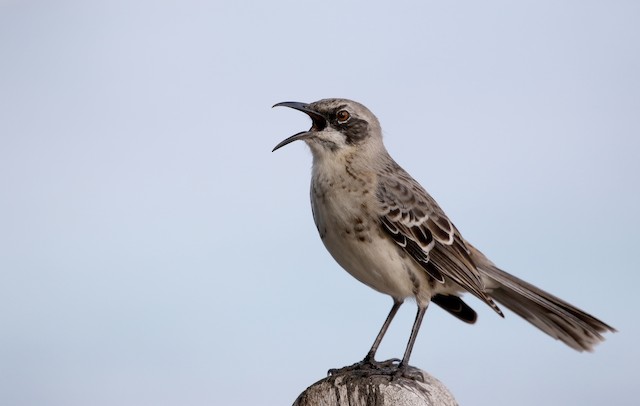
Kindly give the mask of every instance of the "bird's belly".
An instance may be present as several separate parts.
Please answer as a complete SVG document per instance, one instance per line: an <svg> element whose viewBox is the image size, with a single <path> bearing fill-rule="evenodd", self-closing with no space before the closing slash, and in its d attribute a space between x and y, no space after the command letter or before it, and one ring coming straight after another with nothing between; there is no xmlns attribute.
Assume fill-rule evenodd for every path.
<svg viewBox="0 0 640 406"><path fill-rule="evenodd" d="M378 220L367 213L366 206L370 202L347 199L351 204L341 205L325 194L324 199L313 201L314 218L324 245L340 266L361 282L374 289L398 299L414 296L418 296L427 300L430 295L428 277L405 252L385 235L379 225Z"/></svg>
<svg viewBox="0 0 640 406"><path fill-rule="evenodd" d="M406 263L406 258L398 255L394 246L386 247L382 244L378 244L369 242L365 243L354 240L335 238L329 232L322 241L337 263L359 281L378 291L399 299L414 296L420 293L420 285L415 284L416 277L412 275L414 271ZM427 286L426 279L423 285Z"/></svg>

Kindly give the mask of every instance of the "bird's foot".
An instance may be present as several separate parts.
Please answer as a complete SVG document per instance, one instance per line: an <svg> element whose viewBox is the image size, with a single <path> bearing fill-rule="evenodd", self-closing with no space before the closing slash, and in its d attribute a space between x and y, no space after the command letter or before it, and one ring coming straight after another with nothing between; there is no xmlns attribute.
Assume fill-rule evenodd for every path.
<svg viewBox="0 0 640 406"><path fill-rule="evenodd" d="M406 379L414 381L423 382L425 378L421 370L412 366L402 364L401 360L396 358L383 361L376 361L370 357L365 357L365 359L357 363L341 368L331 369L327 372L329 376L335 376L344 374L349 375L353 375L362 377L375 376L386 376L393 380L399 380Z"/></svg>
<svg viewBox="0 0 640 406"><path fill-rule="evenodd" d="M397 373L400 360L396 358L378 362L371 357L365 357L365 359L352 365L341 368L331 369L328 371L328 375L333 376L348 373L353 373L364 376L377 375L386 375L393 376Z"/></svg>
<svg viewBox="0 0 640 406"><path fill-rule="evenodd" d="M404 365L401 363L397 368L393 375L392 380L401 379L407 379L424 383L425 381L425 377L423 373L420 369L413 367L409 365Z"/></svg>

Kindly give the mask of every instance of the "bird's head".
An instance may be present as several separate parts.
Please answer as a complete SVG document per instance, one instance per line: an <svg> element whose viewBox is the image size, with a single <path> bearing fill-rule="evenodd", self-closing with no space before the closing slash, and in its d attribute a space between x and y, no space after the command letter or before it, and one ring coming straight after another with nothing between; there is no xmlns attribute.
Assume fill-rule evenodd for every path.
<svg viewBox="0 0 640 406"><path fill-rule="evenodd" d="M296 140L304 140L310 147L315 157L333 153L340 154L351 151L362 151L378 145L382 146L380 125L376 117L362 104L346 99L324 99L309 104L297 102L284 102L278 103L273 107L280 106L289 107L306 113L312 119L312 126L308 131L304 131L287 138L274 147L274 151Z"/></svg>

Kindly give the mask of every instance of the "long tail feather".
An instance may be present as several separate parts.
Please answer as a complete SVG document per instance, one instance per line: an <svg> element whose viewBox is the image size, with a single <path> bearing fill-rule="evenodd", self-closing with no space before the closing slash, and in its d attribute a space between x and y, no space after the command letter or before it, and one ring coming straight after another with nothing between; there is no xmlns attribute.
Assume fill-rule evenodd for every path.
<svg viewBox="0 0 640 406"><path fill-rule="evenodd" d="M473 258L486 281L486 285L491 297L552 337L561 341L577 351L592 351L594 346L604 340L603 333L617 331L600 320L555 296L498 268L475 248L471 247L473 254Z"/></svg>

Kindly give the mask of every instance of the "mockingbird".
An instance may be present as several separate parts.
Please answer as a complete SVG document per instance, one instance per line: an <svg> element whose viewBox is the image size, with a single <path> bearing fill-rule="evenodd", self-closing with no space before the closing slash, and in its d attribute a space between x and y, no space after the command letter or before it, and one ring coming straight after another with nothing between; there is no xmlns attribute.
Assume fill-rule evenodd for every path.
<svg viewBox="0 0 640 406"><path fill-rule="evenodd" d="M392 308L366 357L356 367L381 368L382 363L374 361L375 353L394 316L406 298L415 297L418 309L404 356L397 366L393 361L387 361L386 367L393 366L397 372L406 370L414 343L429 302L433 302L464 322L475 323L477 315L459 296L465 291L474 295L503 317L497 301L552 337L579 351L589 351L603 339L602 333L616 331L612 327L561 299L501 270L465 239L426 190L393 160L383 144L380 124L375 116L363 105L347 99L325 99L312 103L284 102L274 105L289 107L306 113L312 120L311 128L287 138L274 147L274 151L296 140L304 140L311 150L313 159L310 197L314 220L323 243L335 260L354 277L368 286L393 298Z"/></svg>

